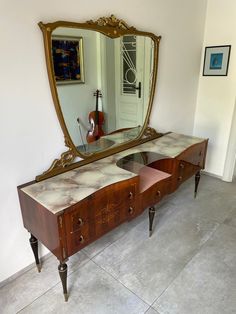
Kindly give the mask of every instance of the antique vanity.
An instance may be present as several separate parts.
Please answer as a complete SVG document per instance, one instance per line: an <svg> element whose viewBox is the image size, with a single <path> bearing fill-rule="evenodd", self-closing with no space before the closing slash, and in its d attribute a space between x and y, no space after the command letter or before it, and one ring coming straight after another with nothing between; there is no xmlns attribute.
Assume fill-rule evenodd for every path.
<svg viewBox="0 0 236 314"><path fill-rule="evenodd" d="M138 216L147 208L149 209L149 235L151 235L156 204L166 195L175 191L183 181L195 175L195 196L196 196L200 175L200 170L204 168L208 140L169 132L165 134L158 133L148 125L156 82L160 37L150 33L139 31L112 16L95 21L89 21L85 23L59 22L45 24L39 23L44 36L45 51L50 84L56 110L65 138L65 143L68 149L60 158L55 160L46 172L36 177L36 180L19 186L18 190L24 225L31 234L30 242L39 272L41 267L38 255L38 240L48 248L60 261L58 268L66 302L68 298L67 289L67 261L69 257L117 226ZM89 128L86 124L91 112L95 113L93 123L95 140L91 142L85 139ZM102 112L105 120L102 135L96 134L99 118L96 112ZM94 103L93 93L97 90L102 91L102 102L96 98L96 111L91 107Z"/></svg>

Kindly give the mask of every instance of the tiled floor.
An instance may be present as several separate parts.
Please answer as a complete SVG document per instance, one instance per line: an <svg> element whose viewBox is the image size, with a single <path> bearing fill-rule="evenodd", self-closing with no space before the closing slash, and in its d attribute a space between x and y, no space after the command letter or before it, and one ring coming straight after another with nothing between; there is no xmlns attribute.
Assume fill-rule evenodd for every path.
<svg viewBox="0 0 236 314"><path fill-rule="evenodd" d="M172 314L176 313L187 314L211 314L236 313L236 183L226 183L214 178L203 175L200 184L197 199L193 199L193 179L184 184L176 193L168 197L159 205L152 237L148 238L148 219L146 213L131 222L121 226L69 259L68 265L69 269L68 284L70 297L66 304L63 299L62 289L57 270L57 259L51 256L44 262L42 272L37 274L35 267L0 289L0 313L41 313L113 314L117 313L126 314Z"/></svg>

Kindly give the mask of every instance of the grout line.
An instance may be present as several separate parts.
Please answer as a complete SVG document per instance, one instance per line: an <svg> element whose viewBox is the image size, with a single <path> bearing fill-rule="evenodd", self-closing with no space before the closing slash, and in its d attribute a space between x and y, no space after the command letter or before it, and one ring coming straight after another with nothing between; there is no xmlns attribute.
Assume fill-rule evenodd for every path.
<svg viewBox="0 0 236 314"><path fill-rule="evenodd" d="M103 252L103 251L109 247L117 241L119 240L127 234L125 233L119 237L105 246L105 247L100 250L102 251L97 252L95 255L91 256L90 257L88 252L86 252L86 247L84 248L84 252L89 259L92 260L98 255ZM93 244L97 241L99 241L102 237L98 239L94 242L91 243ZM107 234L103 235L105 236L109 234L108 232Z"/></svg>
<svg viewBox="0 0 236 314"><path fill-rule="evenodd" d="M36 301L37 300L43 296L49 291L51 290L61 282L58 282L55 284L39 296L35 298L32 302L29 303L18 311L15 313L17 314L21 312Z"/></svg>
<svg viewBox="0 0 236 314"><path fill-rule="evenodd" d="M151 306L150 306L145 312L144 314L149 313L147 312L151 309L155 311L156 313L157 314L162 314L158 312L160 311L158 311Z"/></svg>
<svg viewBox="0 0 236 314"><path fill-rule="evenodd" d="M94 255L90 257L88 252L86 252L86 247L83 249L85 254L86 254L86 256L92 260L97 256L102 253L105 249L109 248L112 244L116 243L117 241L121 239L127 235L127 233L131 232L134 228L143 222L142 220L141 222L134 226L129 225L129 222L126 222L127 226L129 226L129 229L125 230L127 231L119 237L114 240L111 242L100 251L98 252ZM102 237L96 240L97 241L90 243L92 244L96 243L95 242L100 240L103 236ZM117 226L114 230L120 227L125 224L120 224L122 225ZM107 234L103 235L105 236L109 234L108 232ZM136 218L138 218L137 216Z"/></svg>
<svg viewBox="0 0 236 314"><path fill-rule="evenodd" d="M32 269L36 267L35 261L34 261L27 266L21 269L15 273L11 276L0 282L0 289L5 286L9 284L24 274L28 272ZM45 256L40 257L40 263L42 264L53 255L51 252L49 252L44 255Z"/></svg>
<svg viewBox="0 0 236 314"><path fill-rule="evenodd" d="M25 306L15 313L17 314L24 310L25 309L36 301L40 298L42 297L51 290L55 288L56 286L61 284L62 285L60 278L58 276L58 281L48 289L41 294ZM75 272L79 270L80 267L82 267L90 261L92 260L88 258L88 260L83 262L83 265L78 267L79 268L75 269L74 270L69 272L67 276L67 279ZM62 293L62 297L63 299L63 295Z"/></svg>
<svg viewBox="0 0 236 314"><path fill-rule="evenodd" d="M154 301L151 305L151 308L155 302L161 297L170 286L179 276L190 262L195 258L204 247L205 245L206 247L207 242L212 238L220 226L220 224L218 224L218 225L211 235L208 240L203 243L192 257L187 261L183 267L173 279L168 285L162 292Z"/></svg>
<svg viewBox="0 0 236 314"><path fill-rule="evenodd" d="M125 285L117 278L113 275L98 264L94 261L92 261L95 265L99 267L99 268L110 276L119 283L125 288L129 291L139 299L150 307L150 304L149 304L134 292Z"/></svg>

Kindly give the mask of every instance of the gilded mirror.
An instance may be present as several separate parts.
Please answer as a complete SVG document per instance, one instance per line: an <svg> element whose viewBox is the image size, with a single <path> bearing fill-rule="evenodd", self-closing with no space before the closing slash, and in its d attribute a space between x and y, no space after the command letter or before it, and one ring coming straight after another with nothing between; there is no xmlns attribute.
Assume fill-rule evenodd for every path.
<svg viewBox="0 0 236 314"><path fill-rule="evenodd" d="M45 24L40 21L39 25L43 33L48 74L55 107L65 138L65 144L69 150L62 154L60 159L56 159L48 171L35 179L40 180L107 156L154 138L160 136L156 131L148 126L156 82L158 59L158 53L160 38L152 33L144 32L128 26L124 21L113 16L106 18L101 18L96 21L88 21L84 23L77 23L61 21ZM78 162L74 162L77 157L83 159Z"/></svg>

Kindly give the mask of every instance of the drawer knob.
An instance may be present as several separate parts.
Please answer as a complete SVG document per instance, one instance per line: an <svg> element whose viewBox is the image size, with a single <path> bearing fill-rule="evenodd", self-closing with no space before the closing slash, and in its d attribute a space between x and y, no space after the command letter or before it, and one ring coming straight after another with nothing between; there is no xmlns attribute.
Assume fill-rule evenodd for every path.
<svg viewBox="0 0 236 314"><path fill-rule="evenodd" d="M202 151L200 151L199 154L200 157L202 155Z"/></svg>
<svg viewBox="0 0 236 314"><path fill-rule="evenodd" d="M129 192L129 199L133 199L133 193L131 192Z"/></svg>
<svg viewBox="0 0 236 314"><path fill-rule="evenodd" d="M84 237L82 235L79 237L79 241L81 244L84 243Z"/></svg>
<svg viewBox="0 0 236 314"><path fill-rule="evenodd" d="M181 181L182 180L182 176L179 176L178 179L178 181Z"/></svg>
<svg viewBox="0 0 236 314"><path fill-rule="evenodd" d="M161 195L161 191L159 189L156 194L159 198Z"/></svg>
<svg viewBox="0 0 236 314"><path fill-rule="evenodd" d="M184 164L183 163L179 163L181 164L179 165L182 170L184 168Z"/></svg>
<svg viewBox="0 0 236 314"><path fill-rule="evenodd" d="M129 207L129 210L128 210L130 214L133 214L134 210L133 207Z"/></svg>

